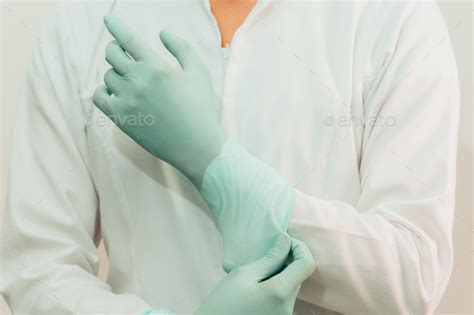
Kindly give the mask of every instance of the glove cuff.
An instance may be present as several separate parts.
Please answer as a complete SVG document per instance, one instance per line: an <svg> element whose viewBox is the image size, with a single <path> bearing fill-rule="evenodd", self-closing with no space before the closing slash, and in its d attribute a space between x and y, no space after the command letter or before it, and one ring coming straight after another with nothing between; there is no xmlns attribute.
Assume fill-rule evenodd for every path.
<svg viewBox="0 0 474 315"><path fill-rule="evenodd" d="M220 212L235 208L235 212L244 207L250 207L262 213L271 213L277 225L283 233L287 231L289 222L294 206L296 191L271 167L262 162L250 154L241 146L231 140L227 140L224 144L220 153L209 165L204 175L200 192L209 205L218 220Z"/></svg>

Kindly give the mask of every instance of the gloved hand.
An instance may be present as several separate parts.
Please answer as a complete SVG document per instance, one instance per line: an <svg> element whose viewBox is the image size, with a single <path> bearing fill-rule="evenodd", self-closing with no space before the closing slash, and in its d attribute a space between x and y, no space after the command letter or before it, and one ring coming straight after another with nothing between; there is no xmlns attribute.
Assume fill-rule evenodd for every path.
<svg viewBox="0 0 474 315"><path fill-rule="evenodd" d="M215 94L212 87L208 70L190 44L166 31L161 31L160 38L165 47L178 61L181 67L177 68L171 66L162 58L134 31L118 18L108 14L104 19L104 24L116 40L108 44L106 51L106 60L113 68L106 72L104 78L105 84L96 89L92 101L123 131L140 145L154 155L174 166L185 175L199 188L205 170L214 157L218 155L226 137L218 122ZM139 117L144 117L142 123L137 123Z"/></svg>
<svg viewBox="0 0 474 315"><path fill-rule="evenodd" d="M214 94L207 69L191 46L186 42L164 31L159 34L164 45L179 61L181 68L177 69L171 67L142 40L140 36L118 18L108 15L104 20L108 29L116 39L107 46L106 59L112 67L104 76L105 85L98 88L93 97L94 103L126 133L140 145L159 158L173 165L191 180L200 191L216 218L224 242L224 269L228 271L256 260L264 255L281 233L286 233L289 219L294 205L295 191L272 169L249 154L240 146L228 140L218 122ZM155 121L151 124L136 124L139 115L143 117L152 117Z"/></svg>
<svg viewBox="0 0 474 315"><path fill-rule="evenodd" d="M294 239L290 240L288 234L282 234L267 254L260 259L250 264L235 269L225 277L206 299L194 314L198 315L225 314L256 314L288 315L292 314L295 302L301 283L315 271L315 263L309 250L303 242ZM292 262L281 271L291 247Z"/></svg>

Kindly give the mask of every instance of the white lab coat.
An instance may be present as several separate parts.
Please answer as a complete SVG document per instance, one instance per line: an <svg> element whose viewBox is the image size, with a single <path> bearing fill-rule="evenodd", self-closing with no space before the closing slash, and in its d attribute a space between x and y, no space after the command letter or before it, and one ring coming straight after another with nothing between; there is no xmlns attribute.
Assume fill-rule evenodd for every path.
<svg viewBox="0 0 474 315"><path fill-rule="evenodd" d="M221 49L219 31L206 1L109 1L65 4L38 39L19 108L13 150L2 250L1 289L14 313L139 313L149 308L166 308L178 313L191 313L225 275L221 267L221 240L209 209L193 186L175 169L146 152L117 128L92 104L91 97L108 67L104 59L104 48L111 39L101 20L106 11L117 14L136 29L158 51L171 62L175 62L160 44L158 33L164 27L191 42L210 69L216 94L220 96L220 120L227 133L256 157L274 168L298 190L288 233L309 245L318 269L303 285L295 309L299 314L356 313L400 314L433 312L447 284L452 266L452 230L454 202L455 155L459 98L457 72L448 35L438 8L433 3L361 2L261 1L236 33L227 56ZM103 237L111 261L107 284L96 277L98 266L97 242Z"/></svg>

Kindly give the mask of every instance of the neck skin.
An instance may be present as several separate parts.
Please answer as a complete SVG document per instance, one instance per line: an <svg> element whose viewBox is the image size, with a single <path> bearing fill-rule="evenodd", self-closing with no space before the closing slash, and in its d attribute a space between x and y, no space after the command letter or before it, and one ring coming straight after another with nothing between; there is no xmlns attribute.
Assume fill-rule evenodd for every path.
<svg viewBox="0 0 474 315"><path fill-rule="evenodd" d="M210 0L210 4L211 10L217 22L221 35L221 46L225 47L231 44L233 36L236 31L244 21L256 4L257 0Z"/></svg>

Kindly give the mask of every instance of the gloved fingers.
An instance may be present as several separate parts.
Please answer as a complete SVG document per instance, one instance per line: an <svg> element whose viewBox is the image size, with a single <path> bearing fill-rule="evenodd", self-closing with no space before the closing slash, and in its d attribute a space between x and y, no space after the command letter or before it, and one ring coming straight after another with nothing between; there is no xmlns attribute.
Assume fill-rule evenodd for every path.
<svg viewBox="0 0 474 315"><path fill-rule="evenodd" d="M136 60L144 60L152 55L152 50L149 46L139 35L139 34L129 27L127 24L117 17L111 14L107 14L104 18L104 22L106 27L114 38L118 41L121 46L130 54L130 56Z"/></svg>
<svg viewBox="0 0 474 315"><path fill-rule="evenodd" d="M105 57L106 61L114 68L117 73L124 76L128 74L130 71L133 61L126 53L116 40L109 42L106 48L106 52Z"/></svg>
<svg viewBox="0 0 474 315"><path fill-rule="evenodd" d="M104 81L106 85L110 92L112 92L115 96L120 95L121 91L123 91L125 85L124 82L126 80L113 69L109 69L104 75Z"/></svg>
<svg viewBox="0 0 474 315"><path fill-rule="evenodd" d="M316 268L315 262L309 249L302 241L292 238L291 253L293 257L293 261L280 273L267 281L270 286L282 287L291 290L300 285L305 280L312 275Z"/></svg>
<svg viewBox="0 0 474 315"><path fill-rule="evenodd" d="M110 92L106 85L100 85L95 91L92 98L93 103L106 115L109 117L113 116L117 101L116 97L114 97L108 92Z"/></svg>
<svg viewBox="0 0 474 315"><path fill-rule="evenodd" d="M164 29L160 33L160 38L163 44L170 53L177 59L183 70L190 69L194 67L199 67L203 65L202 61L196 51L189 42L176 36L168 31Z"/></svg>
<svg viewBox="0 0 474 315"><path fill-rule="evenodd" d="M285 233L278 237L272 247L265 255L265 256L256 261L245 266L249 270L252 277L258 282L270 277L277 273L283 265L290 251L291 245L291 241L289 236Z"/></svg>
<svg viewBox="0 0 474 315"><path fill-rule="evenodd" d="M123 49L136 61L148 61L159 64L165 68L168 64L142 39L140 35L119 18L108 13L104 18L104 23L111 34L118 42Z"/></svg>

